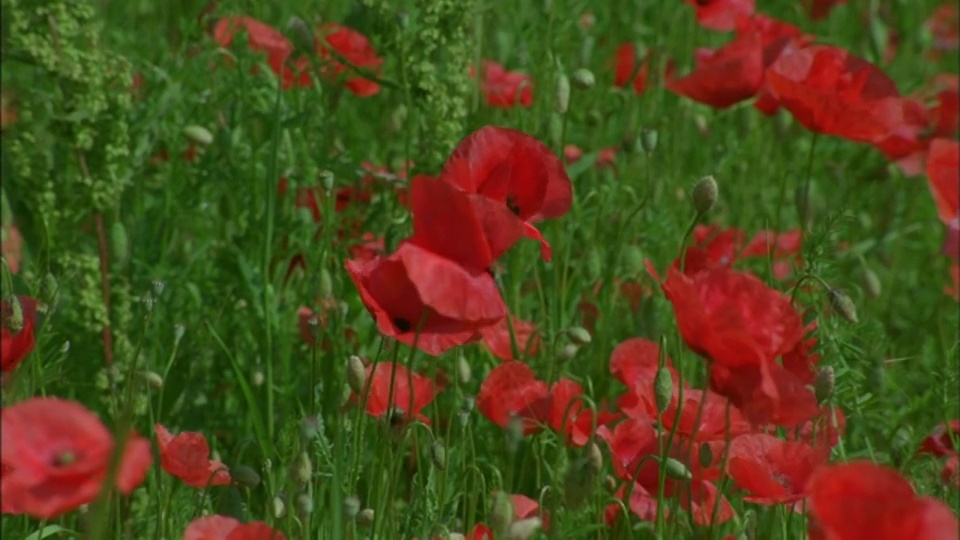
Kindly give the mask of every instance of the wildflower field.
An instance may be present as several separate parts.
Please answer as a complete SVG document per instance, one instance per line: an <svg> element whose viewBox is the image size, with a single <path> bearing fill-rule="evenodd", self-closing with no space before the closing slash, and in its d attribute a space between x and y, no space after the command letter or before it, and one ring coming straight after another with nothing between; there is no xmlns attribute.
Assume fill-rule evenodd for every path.
<svg viewBox="0 0 960 540"><path fill-rule="evenodd" d="M221 0L2 0L2 408L0 412L0 535L5 539L267 540L290 539L695 539L948 540L960 538L960 342L958 336L960 205L958 6L953 0L519 0Z"/></svg>

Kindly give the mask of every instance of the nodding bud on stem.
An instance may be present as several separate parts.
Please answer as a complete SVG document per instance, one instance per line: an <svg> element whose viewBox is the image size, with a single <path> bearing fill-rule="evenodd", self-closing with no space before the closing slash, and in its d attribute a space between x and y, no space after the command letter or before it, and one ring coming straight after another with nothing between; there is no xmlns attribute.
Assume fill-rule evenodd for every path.
<svg viewBox="0 0 960 540"><path fill-rule="evenodd" d="M704 214L713 208L718 198L718 185L715 179L712 175L701 177L694 186L692 193L692 198L695 211L699 214Z"/></svg>
<svg viewBox="0 0 960 540"><path fill-rule="evenodd" d="M251 467L244 465L240 465L230 469L230 475L234 482L241 487L254 488L260 483L261 479L260 475Z"/></svg>
<svg viewBox="0 0 960 540"><path fill-rule="evenodd" d="M366 380L366 375L364 366L362 361L357 355L351 355L348 359L347 372L346 376L348 385L352 391L359 395L363 393Z"/></svg>
<svg viewBox="0 0 960 540"><path fill-rule="evenodd" d="M670 370L665 366L659 368L656 374L654 384L654 390L655 400L658 412L662 414L666 411L673 397L673 379Z"/></svg>
<svg viewBox="0 0 960 540"><path fill-rule="evenodd" d="M657 130L650 128L642 128L640 136L641 144L644 151L649 154L653 153L657 146L658 140L658 134Z"/></svg>
<svg viewBox="0 0 960 540"><path fill-rule="evenodd" d="M302 19L296 16L291 16L288 20L286 27L293 43L298 50L305 51L312 51L314 48L314 35L309 25Z"/></svg>
<svg viewBox="0 0 960 540"><path fill-rule="evenodd" d="M343 514L346 519L351 520L355 518L360 513L360 500L355 494L347 497L343 500Z"/></svg>
<svg viewBox="0 0 960 540"><path fill-rule="evenodd" d="M279 519L283 517L286 513L286 509L283 500L279 497L274 497L271 504L272 508L272 513L275 519Z"/></svg>
<svg viewBox="0 0 960 540"><path fill-rule="evenodd" d="M868 266L864 263L861 272L861 278L865 292L872 298L878 298L882 292L882 288L880 280L877 274Z"/></svg>
<svg viewBox="0 0 960 540"><path fill-rule="evenodd" d="M567 328L566 332L571 342L576 345L579 346L585 345L590 343L592 338L588 330L579 326L575 326Z"/></svg>
<svg viewBox="0 0 960 540"><path fill-rule="evenodd" d="M592 88L595 84L595 75L588 69L582 68L575 71L572 76L572 81L575 87L581 90L586 90Z"/></svg>
<svg viewBox="0 0 960 540"><path fill-rule="evenodd" d="M565 363L571 361L576 355L579 350L579 346L574 343L569 343L564 346L557 354L557 361L561 363Z"/></svg>
<svg viewBox="0 0 960 540"><path fill-rule="evenodd" d="M433 464L440 470L445 470L447 466L447 462L446 451L442 441L439 439L435 439L432 443L430 449L430 454Z"/></svg>
<svg viewBox="0 0 960 540"><path fill-rule="evenodd" d="M850 323L855 324L859 322L855 305L851 298L839 289L833 288L828 288L827 295L830 303L835 312L846 321Z"/></svg>
<svg viewBox="0 0 960 540"><path fill-rule="evenodd" d="M19 334L24 325L24 321L22 307L18 297L14 295L8 298L8 307L3 314L3 326L13 335Z"/></svg>
<svg viewBox="0 0 960 540"><path fill-rule="evenodd" d="M671 478L681 480L688 480L692 478L692 474L685 464L675 458L667 457L662 464L665 468L666 475Z"/></svg>
<svg viewBox="0 0 960 540"><path fill-rule="evenodd" d="M469 363L463 355L459 355L456 362L456 372L460 383L465 384L469 383L472 378L472 371Z"/></svg>
<svg viewBox="0 0 960 540"><path fill-rule="evenodd" d="M373 509L369 508L365 508L359 512L356 516L356 520L358 525L365 528L370 527L373 525L375 518L375 513Z"/></svg>
<svg viewBox="0 0 960 540"><path fill-rule="evenodd" d="M570 96L570 79L564 74L562 73L557 76L556 91L556 111L560 114L564 114L568 111Z"/></svg>
<svg viewBox="0 0 960 540"><path fill-rule="evenodd" d="M183 133L190 141L203 146L207 146L212 144L214 138L211 132L205 127L197 125L189 125L184 128Z"/></svg>

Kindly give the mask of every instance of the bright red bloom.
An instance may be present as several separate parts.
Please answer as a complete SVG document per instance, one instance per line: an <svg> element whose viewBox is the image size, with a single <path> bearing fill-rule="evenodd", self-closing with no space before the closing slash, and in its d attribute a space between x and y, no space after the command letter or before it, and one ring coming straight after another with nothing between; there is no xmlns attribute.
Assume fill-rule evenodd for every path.
<svg viewBox="0 0 960 540"><path fill-rule="evenodd" d="M511 108L518 105L525 107L532 107L533 100L532 87L533 81L529 75L519 72L508 71L499 63L489 60L483 60L482 65L483 78L481 88L489 106L500 108Z"/></svg>
<svg viewBox="0 0 960 540"><path fill-rule="evenodd" d="M960 185L957 180L960 176L960 142L955 140L937 139L931 143L927 161L926 170L930 189L936 204L939 217L945 224L957 219L960 214Z"/></svg>
<svg viewBox="0 0 960 540"><path fill-rule="evenodd" d="M422 409L432 401L439 390L435 382L429 378L410 371L404 365L387 362L379 362L365 367L367 391L365 410L369 415L379 418L389 413L391 422L404 421L415 419L430 424L430 420L421 414ZM365 396L352 394L351 402L359 403ZM391 393L391 378L394 384Z"/></svg>
<svg viewBox="0 0 960 540"><path fill-rule="evenodd" d="M12 225L3 225L0 229L0 254L5 262L11 273L15 274L19 272L21 259L22 237L17 228Z"/></svg>
<svg viewBox="0 0 960 540"><path fill-rule="evenodd" d="M528 419L523 422L525 435L538 430L537 423L531 420L534 416L533 407L537 402L546 398L549 393L548 384L538 380L530 367L523 362L509 361L500 364L489 373L481 385L476 401L477 408L484 416L505 429L513 416Z"/></svg>
<svg viewBox="0 0 960 540"><path fill-rule="evenodd" d="M318 30L320 36L316 41L316 54L326 62L321 70L327 77L344 77L346 88L359 97L367 97L377 94L381 85L360 75L354 70L345 65L331 53L331 49L354 66L367 70L375 74L379 72L383 62L382 58L378 57L375 48L365 36L355 30L338 24L329 23L321 26Z"/></svg>
<svg viewBox="0 0 960 540"><path fill-rule="evenodd" d="M827 17L832 9L837 6L847 3L849 0L802 0L805 6L809 15L812 20L821 20Z"/></svg>
<svg viewBox="0 0 960 540"><path fill-rule="evenodd" d="M160 455L162 468L168 473L178 478L188 486L202 488L209 486L228 485L232 480L229 472L223 463L209 459L210 451L208 444L203 434L196 432L184 432L175 436L162 425L157 423L155 429Z"/></svg>
<svg viewBox="0 0 960 540"><path fill-rule="evenodd" d="M288 61L294 50L294 46L282 33L270 26L251 17L245 16L234 16L220 19L214 29L214 39L223 47L229 47L232 42L237 31L243 31L247 34L248 44L252 51L266 53L268 62L272 70L281 78L283 89L289 89L295 86L311 86L312 82L308 68L308 61L304 56L297 60L295 66L291 67Z"/></svg>
<svg viewBox="0 0 960 540"><path fill-rule="evenodd" d="M942 51L949 51L956 50L960 44L960 31L957 30L960 25L960 8L954 2L948 1L936 9L931 15L926 22L926 26L934 37L933 47L937 50Z"/></svg>
<svg viewBox="0 0 960 540"><path fill-rule="evenodd" d="M493 278L485 272L468 270L455 262L409 242L403 242L394 254L369 261L346 260L346 268L361 296L363 303L376 320L379 331L384 335L416 347L431 355L439 355L450 348L476 340L476 331L496 323L508 313Z"/></svg>
<svg viewBox="0 0 960 540"><path fill-rule="evenodd" d="M493 126L487 126L476 131L461 141L445 163L440 178L471 194L478 194L504 205L524 222L525 236L541 241L542 254L548 261L552 252L540 233L532 224L542 220L560 217L568 212L572 203L572 187L562 162L549 148L535 138L517 130Z"/></svg>
<svg viewBox="0 0 960 540"><path fill-rule="evenodd" d="M504 361L518 360L519 358L514 358L510 328L507 324L512 325L513 332L520 358L525 358L535 356L538 352L541 340L539 329L535 323L517 318L510 315L494 325L481 329L480 333L487 348L494 356Z"/></svg>
<svg viewBox="0 0 960 540"><path fill-rule="evenodd" d="M21 308L22 318L22 326L16 334L9 330L11 311L11 306L6 300L0 301L0 368L4 373L13 371L34 349L36 343L34 334L36 329L38 301L26 296L17 296Z"/></svg>
<svg viewBox="0 0 960 540"><path fill-rule="evenodd" d="M842 137L852 141L877 142L887 137L904 123L904 103L893 81L877 67L843 49L830 46L814 46L784 53L765 71L768 87L783 106L804 126L815 132Z"/></svg>
<svg viewBox="0 0 960 540"><path fill-rule="evenodd" d="M687 4L695 6L697 22L704 28L721 31L727 31L734 30L739 17L752 15L755 11L755 0L686 0Z"/></svg>
<svg viewBox="0 0 960 540"><path fill-rule="evenodd" d="M868 462L852 462L845 464L820 468L810 479L807 488L810 516L810 537L814 540L897 540L911 538L933 540L951 540L957 538L958 520L948 506L932 498L917 497L908 480L892 469Z"/></svg>
<svg viewBox="0 0 960 540"><path fill-rule="evenodd" d="M195 519L187 527L183 536L183 540L285 540L285 536L280 532L274 530L263 522L258 521L242 524L234 518L220 515L211 515Z"/></svg>
<svg viewBox="0 0 960 540"><path fill-rule="evenodd" d="M804 489L807 481L816 468L827 462L828 452L802 443L787 441L765 434L745 434L734 439L730 444L726 469L731 478L743 489L750 492L749 496L743 497L745 501L768 505L794 502L802 499L805 495Z"/></svg>
<svg viewBox="0 0 960 540"><path fill-rule="evenodd" d="M638 68L637 61L637 53L636 46L631 42L620 44L615 53L614 80L614 86L624 88L630 83L633 89L635 94L640 95L644 93L647 87L647 81L649 70L649 54L645 55ZM631 83L631 75L633 76Z"/></svg>
<svg viewBox="0 0 960 540"><path fill-rule="evenodd" d="M54 398L32 398L2 409L0 420L3 443L0 447L0 459L6 468L2 478L2 493L16 500L18 509L26 514L39 519L52 519L93 501L98 497L109 470L115 445L111 434L95 415L76 402ZM116 479L116 488L127 495L144 481L152 461L149 441L132 433L124 448L124 453Z"/></svg>
<svg viewBox="0 0 960 540"><path fill-rule="evenodd" d="M956 453L958 449L954 441L960 439L960 419L953 420L948 423L941 423L922 441L919 451L923 453L929 453L938 456L944 456Z"/></svg>
<svg viewBox="0 0 960 540"><path fill-rule="evenodd" d="M666 87L676 93L716 108L726 108L754 96L760 89L763 82L763 55L762 38L759 31L750 31L737 36L735 40L716 50L701 48L696 51L696 69L684 77L667 80Z"/></svg>

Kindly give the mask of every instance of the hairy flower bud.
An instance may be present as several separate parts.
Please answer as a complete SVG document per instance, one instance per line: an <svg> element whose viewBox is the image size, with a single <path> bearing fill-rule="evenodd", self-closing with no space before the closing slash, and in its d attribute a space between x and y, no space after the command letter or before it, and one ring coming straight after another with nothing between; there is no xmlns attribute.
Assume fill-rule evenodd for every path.
<svg viewBox="0 0 960 540"><path fill-rule="evenodd" d="M595 84L595 76L589 69L581 68L575 71L572 76L572 81L575 87L581 90L586 90L592 88Z"/></svg>
<svg viewBox="0 0 960 540"><path fill-rule="evenodd" d="M711 174L698 180L693 189L692 195L693 205L696 212L701 215L707 213L715 204L718 198L718 185L715 179Z"/></svg>
<svg viewBox="0 0 960 540"><path fill-rule="evenodd" d="M556 112L560 114L564 114L569 110L570 92L570 79L564 74L562 73L558 75L556 85Z"/></svg>
<svg viewBox="0 0 960 540"><path fill-rule="evenodd" d="M213 140L213 136L207 128L197 125L189 125L184 128L183 132L186 137L193 142L200 145L205 146L212 144Z"/></svg>
<svg viewBox="0 0 960 540"><path fill-rule="evenodd" d="M359 395L363 393L366 381L366 375L364 366L362 361L357 355L351 355L348 359L347 372L346 376L348 385L352 391Z"/></svg>
<svg viewBox="0 0 960 540"><path fill-rule="evenodd" d="M840 290L835 288L830 288L827 292L828 298L831 305L835 312L842 318L849 323L856 324L859 322L857 314L856 306L850 297Z"/></svg>

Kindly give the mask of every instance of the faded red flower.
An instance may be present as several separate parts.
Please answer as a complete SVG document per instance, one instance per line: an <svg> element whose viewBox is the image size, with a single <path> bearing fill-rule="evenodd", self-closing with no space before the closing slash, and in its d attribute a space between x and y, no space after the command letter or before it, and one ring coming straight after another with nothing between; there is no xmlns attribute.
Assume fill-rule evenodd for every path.
<svg viewBox="0 0 960 540"><path fill-rule="evenodd" d="M203 488L210 486L228 485L231 481L231 476L225 465L218 461L210 460L210 450L205 437L200 432L183 432L175 436L162 425L157 423L155 429L162 467L166 472L181 480L185 484L192 487Z"/></svg>
<svg viewBox="0 0 960 540"><path fill-rule="evenodd" d="M0 413L0 424L3 440L0 450L0 460L7 468L2 477L2 491L5 496L12 496L21 512L39 519L52 519L92 502L98 497L109 470L115 445L111 434L95 415L78 403L57 398L36 397L5 408ZM116 479L116 488L127 495L144 481L152 460L149 441L132 433L128 438Z"/></svg>
<svg viewBox="0 0 960 540"><path fill-rule="evenodd" d="M432 402L436 394L440 389L431 379L411 371L399 363L379 362L365 367L366 379L366 400L364 408L368 415L379 418L389 414L390 423L405 422L413 419L429 424L430 420L421 414L422 409ZM350 402L361 403L365 396L353 394Z"/></svg>
<svg viewBox="0 0 960 540"><path fill-rule="evenodd" d="M731 42L716 50L701 48L696 51L696 69L685 77L667 79L666 87L673 92L716 108L726 108L756 95L763 82L763 57L762 37L760 31L749 31L739 35Z"/></svg>
<svg viewBox="0 0 960 540"><path fill-rule="evenodd" d="M368 39L358 31L338 24L328 23L319 27L318 32L319 36L316 41L316 55L326 61L320 71L329 77L343 78L347 89L359 97L368 97L377 94L381 88L378 83L365 77L346 65L333 55L331 50L354 66L369 71L374 75L378 74L383 62Z"/></svg>
<svg viewBox="0 0 960 540"><path fill-rule="evenodd" d="M294 51L294 46L282 33L270 26L251 17L245 16L234 16L221 18L214 27L214 38L221 47L229 47L238 31L246 32L248 45L252 51L266 53L268 64L277 76L281 79L283 88L288 89L298 86L303 87L312 85L312 81L309 71L309 60L305 57L300 57L294 62L287 62Z"/></svg>
<svg viewBox="0 0 960 540"><path fill-rule="evenodd" d="M790 503L801 500L805 495L804 489L807 481L816 468L826 463L829 451L812 447L803 443L787 441L765 434L745 434L734 439L730 444L726 469L731 478L743 489L751 493L743 499L748 502L768 505Z"/></svg>
<svg viewBox="0 0 960 540"><path fill-rule="evenodd" d="M735 29L736 22L739 17L752 15L755 11L755 0L686 0L687 4L695 6L697 22L704 28L721 31L729 31Z"/></svg>
<svg viewBox="0 0 960 540"><path fill-rule="evenodd" d="M422 350L432 355L439 355L450 348L473 341L478 330L496 323L508 313L493 278L485 272L468 270L455 262L409 242L404 242L393 254L368 261L347 260L346 269L358 290L365 306L375 319L380 333Z"/></svg>
<svg viewBox="0 0 960 540"><path fill-rule="evenodd" d="M791 51L781 55L766 71L767 84L774 96L802 125L815 132L842 137L852 141L873 143L883 140L904 123L904 103L893 81L877 67L839 47L820 45Z"/></svg>
<svg viewBox="0 0 960 540"><path fill-rule="evenodd" d="M931 498L917 496L908 480L892 469L868 462L851 462L846 464L823 467L814 473L807 484L808 508L811 517L809 531L812 540L897 540L913 538L955 540L960 524L948 505Z"/></svg>
<svg viewBox="0 0 960 540"><path fill-rule="evenodd" d="M36 343L34 334L36 330L38 301L26 296L17 296L22 315L22 325L15 334L10 328L12 322L10 318L12 308L7 300L0 301L0 353L0 368L4 373L13 371L34 349Z"/></svg>
<svg viewBox="0 0 960 540"><path fill-rule="evenodd" d="M211 515L195 519L187 527L183 536L183 540L285 540L285 536L280 532L271 528L264 522L256 521L243 524L231 517L216 515Z"/></svg>
<svg viewBox="0 0 960 540"><path fill-rule="evenodd" d="M484 95L489 106L499 108L511 108L515 106L531 107L533 102L533 82L530 76L521 72L508 71L500 64L491 60L483 60L481 67L483 77L481 84L481 90ZM475 76L475 70L471 66L471 77Z"/></svg>
<svg viewBox="0 0 960 540"><path fill-rule="evenodd" d="M20 268L22 252L22 237L16 227L12 225L3 225L0 229L0 252L6 265L12 274L17 274Z"/></svg>

